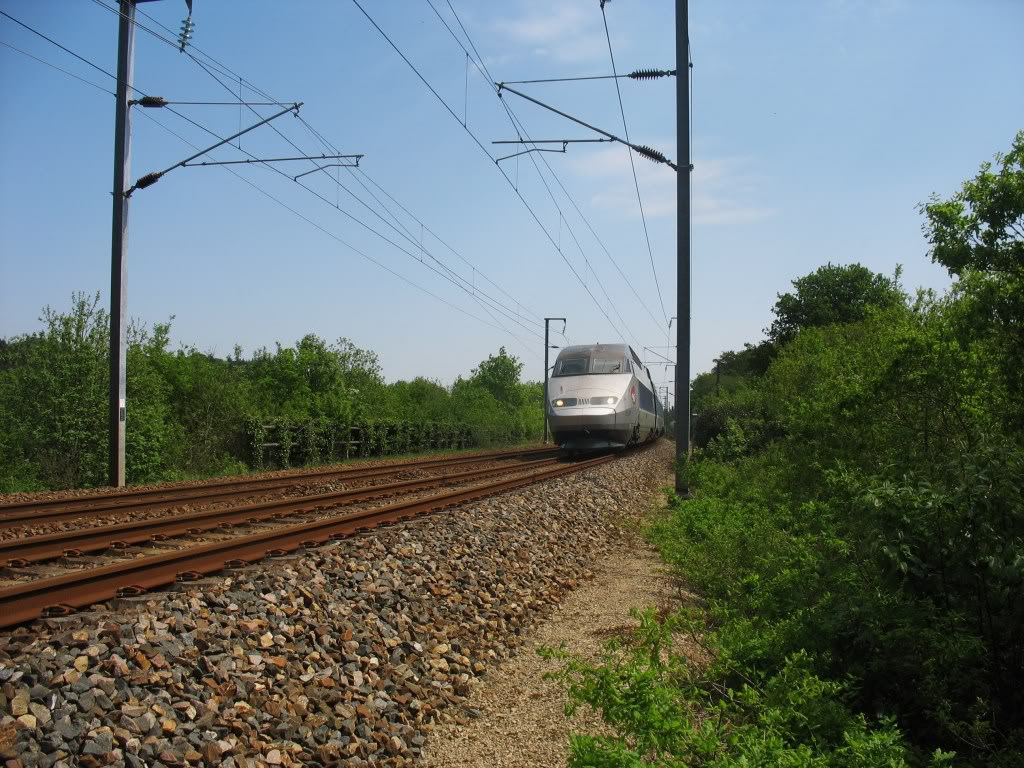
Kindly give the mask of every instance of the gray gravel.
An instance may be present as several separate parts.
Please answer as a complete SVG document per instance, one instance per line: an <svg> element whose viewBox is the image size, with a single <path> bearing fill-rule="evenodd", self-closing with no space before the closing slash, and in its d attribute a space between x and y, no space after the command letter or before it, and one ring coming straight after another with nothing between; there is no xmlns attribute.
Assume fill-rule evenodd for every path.
<svg viewBox="0 0 1024 768"><path fill-rule="evenodd" d="M596 469L320 548L296 557L187 585L179 590L108 604L109 609L35 624L0 635L0 756L8 766L172 766L409 765L417 760L433 723L469 721L476 714L466 699L471 681L516 651L524 633L564 598L616 538L619 517L647 507L664 467L664 453L647 450Z"/></svg>

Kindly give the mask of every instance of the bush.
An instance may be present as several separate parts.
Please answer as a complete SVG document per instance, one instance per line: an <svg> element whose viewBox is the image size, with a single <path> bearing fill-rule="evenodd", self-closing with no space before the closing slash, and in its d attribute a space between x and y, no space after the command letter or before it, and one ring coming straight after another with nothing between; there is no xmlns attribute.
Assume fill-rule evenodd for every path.
<svg viewBox="0 0 1024 768"><path fill-rule="evenodd" d="M277 345L273 352L261 348L246 360L237 347L233 356L223 360L189 347L169 352L170 322L147 329L132 325L128 339L127 478L129 483L218 475L253 468L301 466L345 459L351 456L378 456L415 451L513 444L539 438L542 427L541 384L520 382L522 364L502 349L450 388L424 378L386 384L374 352L360 349L345 338L331 344L309 334L290 347ZM99 296L75 295L70 313L44 310L42 331L0 342L0 491L103 485L106 479L108 350L108 317L98 305Z"/></svg>
<svg viewBox="0 0 1024 768"><path fill-rule="evenodd" d="M693 500L675 500L649 533L675 572L707 601L684 622L644 620L632 645L612 648L596 666L570 659L562 674L574 702L596 706L613 734L573 739L573 765L743 765L874 766L951 764L992 768L1019 767L1024 750L1024 415L1022 260L1024 253L1024 136L1020 133L1010 153L987 165L951 199L923 206L932 256L958 279L947 296L905 296L897 283L859 268L826 267L793 283L797 293L779 297L768 356L763 344L726 356L723 381L704 373L694 385L698 450L686 467ZM714 659L700 671L671 652L673 629L689 629Z"/></svg>
<svg viewBox="0 0 1024 768"><path fill-rule="evenodd" d="M749 676L733 686L718 682L725 661L716 658L711 670L701 669L676 650L675 633L697 630L695 617L679 612L659 621L652 611L635 613L641 624L627 640L610 640L596 665L568 656L561 650L542 649L542 655L563 660L562 670L552 676L562 681L569 693L568 715L584 704L598 711L615 735L573 735L571 742L569 768L591 768L595 766L640 768L782 766L851 768L908 766L908 751L893 721L882 719L870 724L864 716L853 713L844 701L845 685L817 677L805 653L795 653L785 658L777 673ZM933 766L947 765L951 756L937 751L928 763Z"/></svg>

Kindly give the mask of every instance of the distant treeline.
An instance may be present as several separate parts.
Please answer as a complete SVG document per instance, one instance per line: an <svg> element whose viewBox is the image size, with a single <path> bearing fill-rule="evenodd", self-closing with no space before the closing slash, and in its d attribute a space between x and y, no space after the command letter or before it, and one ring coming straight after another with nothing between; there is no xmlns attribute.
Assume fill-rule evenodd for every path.
<svg viewBox="0 0 1024 768"><path fill-rule="evenodd" d="M827 265L793 282L793 290L778 297L767 338L720 356L720 370L702 374L693 382L695 453L685 468L694 499L676 501L652 533L675 572L701 596L699 609L674 616L667 623L646 615L636 643L597 666L575 663L566 672L575 698L599 709L618 736L578 736L571 766L646 766L970 766L1004 768L1024 765L1024 137L1021 132L1007 155L998 157L949 200L933 199L921 207L932 258L955 278L945 296L923 290L908 296L898 280L857 265ZM670 632L689 629L699 650L697 664L673 652Z"/></svg>
<svg viewBox="0 0 1024 768"><path fill-rule="evenodd" d="M187 478L406 451L511 444L539 438L542 430L542 384L521 382L522 363L502 349L449 387L423 377L386 384L376 355L343 339L332 345L311 334L292 345L260 350L245 359L240 348L224 360L191 347L171 351L169 322L148 329L135 325L129 331L127 399L127 475L129 483ZM96 297L76 293L69 311L43 310L41 331L0 341L0 491L98 486L106 483L108 355L109 318Z"/></svg>

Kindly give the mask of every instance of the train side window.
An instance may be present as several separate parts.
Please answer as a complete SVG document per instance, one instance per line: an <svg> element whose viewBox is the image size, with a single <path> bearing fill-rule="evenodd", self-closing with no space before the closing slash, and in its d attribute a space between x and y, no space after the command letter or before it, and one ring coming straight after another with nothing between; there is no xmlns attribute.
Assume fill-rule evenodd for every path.
<svg viewBox="0 0 1024 768"><path fill-rule="evenodd" d="M631 363L629 359L625 359L625 372L627 372L631 373L632 371L632 367Z"/></svg>
<svg viewBox="0 0 1024 768"><path fill-rule="evenodd" d="M638 367L638 368L642 369L643 365L641 360L635 351L629 346L629 350L634 361Z"/></svg>

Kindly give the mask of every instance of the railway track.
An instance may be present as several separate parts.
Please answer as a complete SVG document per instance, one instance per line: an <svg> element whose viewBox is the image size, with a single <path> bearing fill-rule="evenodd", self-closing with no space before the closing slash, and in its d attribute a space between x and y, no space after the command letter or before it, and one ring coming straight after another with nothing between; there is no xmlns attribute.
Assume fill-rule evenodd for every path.
<svg viewBox="0 0 1024 768"><path fill-rule="evenodd" d="M348 467L300 472L283 476L256 479L238 478L189 486L113 492L65 499L24 501L0 504L0 529L106 515L126 510L133 512L171 508L175 506L216 503L240 499L306 485L384 477L407 471L416 471L468 465L484 462L552 454L557 451L551 447L490 452L442 459L424 459L371 467Z"/></svg>
<svg viewBox="0 0 1024 768"><path fill-rule="evenodd" d="M424 497L395 501L374 508L358 509L305 522L292 523L268 530L101 566L77 570L0 589L0 627L7 627L44 617L66 615L79 609L121 596L129 596L259 561L419 516L609 462L612 455L575 463L539 460L519 467L503 466L280 500L221 510L206 511L160 520L147 520L19 540L17 547L5 541L0 557L7 557L8 564L37 562L70 553L102 551L117 546L236 525L333 508L343 505L457 483L486 481L469 487L442 490ZM512 455L542 454L537 450Z"/></svg>
<svg viewBox="0 0 1024 768"><path fill-rule="evenodd" d="M0 541L0 566L20 567L63 556L75 556L185 535L192 535L224 527L255 523L413 492L443 485L453 485L497 476L521 469L531 469L556 463L557 458L535 460L519 466L501 466L350 489L191 513L164 518L139 520L117 524L4 541Z"/></svg>

